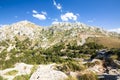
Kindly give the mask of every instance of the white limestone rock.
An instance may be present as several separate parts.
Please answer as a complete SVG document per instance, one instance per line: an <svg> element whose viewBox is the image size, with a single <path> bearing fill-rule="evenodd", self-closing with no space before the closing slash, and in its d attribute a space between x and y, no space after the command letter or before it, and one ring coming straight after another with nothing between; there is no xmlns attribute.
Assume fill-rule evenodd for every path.
<svg viewBox="0 0 120 80"><path fill-rule="evenodd" d="M54 70L54 65L56 64L51 64L49 65L40 65L36 72L32 74L31 78L29 79L32 80L65 80L67 77L68 76L64 73L60 71Z"/></svg>
<svg viewBox="0 0 120 80"><path fill-rule="evenodd" d="M31 72L31 68L32 70L33 65L29 65L24 63L16 63L15 65L15 69L18 70L18 74L16 75L21 75L30 74Z"/></svg>

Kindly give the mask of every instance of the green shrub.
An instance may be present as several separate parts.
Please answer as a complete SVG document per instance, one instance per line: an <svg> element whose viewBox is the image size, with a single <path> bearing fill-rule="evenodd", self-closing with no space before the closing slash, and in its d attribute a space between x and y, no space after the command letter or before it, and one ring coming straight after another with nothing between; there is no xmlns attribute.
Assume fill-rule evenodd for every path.
<svg viewBox="0 0 120 80"><path fill-rule="evenodd" d="M66 79L64 80L79 80L75 77L70 76Z"/></svg>
<svg viewBox="0 0 120 80"><path fill-rule="evenodd" d="M19 72L17 70L14 70L10 71L4 74L7 75L15 75Z"/></svg>
<svg viewBox="0 0 120 80"><path fill-rule="evenodd" d="M91 67L95 66L95 63L92 63L88 62L84 64L86 67Z"/></svg>
<svg viewBox="0 0 120 80"><path fill-rule="evenodd" d="M12 80L29 80L30 79L30 75L19 75L21 76L17 76Z"/></svg>
<svg viewBox="0 0 120 80"><path fill-rule="evenodd" d="M0 75L0 80L8 80L6 79L5 79L1 76Z"/></svg>
<svg viewBox="0 0 120 80"><path fill-rule="evenodd" d="M118 56L116 55L111 55L110 58L114 60L117 60L118 58Z"/></svg>
<svg viewBox="0 0 120 80"><path fill-rule="evenodd" d="M34 65L31 70L31 75L33 73L37 70L38 66L39 65Z"/></svg>
<svg viewBox="0 0 120 80"><path fill-rule="evenodd" d="M98 80L97 76L95 76L97 75L92 72L87 72L84 74L78 75L78 79L81 80Z"/></svg>
<svg viewBox="0 0 120 80"><path fill-rule="evenodd" d="M81 64L79 64L78 62L70 61L69 61L64 63L63 62L62 66L58 66L57 68L61 71L65 72L74 71L75 72L76 71L80 71L85 69L85 67Z"/></svg>

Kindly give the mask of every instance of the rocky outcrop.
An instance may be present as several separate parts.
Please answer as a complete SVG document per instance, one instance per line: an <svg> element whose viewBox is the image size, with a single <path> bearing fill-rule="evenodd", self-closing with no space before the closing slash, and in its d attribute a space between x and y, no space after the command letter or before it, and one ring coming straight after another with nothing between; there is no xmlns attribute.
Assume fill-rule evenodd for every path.
<svg viewBox="0 0 120 80"><path fill-rule="evenodd" d="M60 71L54 70L55 66L54 68L55 64L51 64L49 65L40 65L36 72L34 73L33 74L30 79L31 80L65 80L66 77L67 79L67 75L64 73Z"/></svg>
<svg viewBox="0 0 120 80"><path fill-rule="evenodd" d="M97 59L92 59L94 60L90 63L95 63L95 65L91 67L88 68L88 70L89 70L100 75L104 73L105 72L105 68L103 66L103 62L101 60Z"/></svg>
<svg viewBox="0 0 120 80"><path fill-rule="evenodd" d="M29 65L24 63L16 63L14 68L9 68L4 70L0 70L0 76L1 76L8 80L12 80L17 76L29 74L31 73L31 68L32 70L33 65ZM18 71L15 75L7 75L5 74L11 71L15 71L13 70Z"/></svg>

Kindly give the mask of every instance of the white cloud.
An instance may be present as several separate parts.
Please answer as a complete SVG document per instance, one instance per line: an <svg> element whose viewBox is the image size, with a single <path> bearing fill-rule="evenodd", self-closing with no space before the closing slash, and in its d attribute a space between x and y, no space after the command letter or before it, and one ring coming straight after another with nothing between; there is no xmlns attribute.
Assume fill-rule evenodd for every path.
<svg viewBox="0 0 120 80"><path fill-rule="evenodd" d="M35 10L31 11L34 13L39 13Z"/></svg>
<svg viewBox="0 0 120 80"><path fill-rule="evenodd" d="M62 15L61 16L62 21L66 21L71 20L76 21L77 19L77 15L75 15L75 14L71 12L68 12Z"/></svg>
<svg viewBox="0 0 120 80"><path fill-rule="evenodd" d="M39 13L35 10L31 11L33 12L33 15L32 16L40 20L46 20L46 17L47 13L43 11L40 13Z"/></svg>
<svg viewBox="0 0 120 80"><path fill-rule="evenodd" d="M57 9L60 10L62 9L62 7L60 3L57 4L55 0L53 0L54 7L55 5Z"/></svg>
<svg viewBox="0 0 120 80"><path fill-rule="evenodd" d="M114 32L120 33L120 28L116 28L118 29L111 29L107 31Z"/></svg>
<svg viewBox="0 0 120 80"><path fill-rule="evenodd" d="M42 14L46 15L48 14L44 11L41 11Z"/></svg>
<svg viewBox="0 0 120 80"><path fill-rule="evenodd" d="M33 14L33 18L34 17L40 20L45 20L46 18L46 16L42 14Z"/></svg>

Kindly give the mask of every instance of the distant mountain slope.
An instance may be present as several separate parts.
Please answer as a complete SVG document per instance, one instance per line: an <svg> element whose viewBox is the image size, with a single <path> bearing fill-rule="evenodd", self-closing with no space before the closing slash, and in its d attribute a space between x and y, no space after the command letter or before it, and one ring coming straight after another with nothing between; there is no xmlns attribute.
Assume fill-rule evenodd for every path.
<svg viewBox="0 0 120 80"><path fill-rule="evenodd" d="M0 41L9 40L13 42L15 41L15 37L16 37L20 40L24 40L24 39L28 38L35 43L39 43L37 44L41 47L45 47L46 48L57 43L62 42L67 43L76 41L78 45L82 45L87 41L85 40L89 37L117 37L115 38L119 37L119 34L106 31L100 28L95 27L86 25L87 24L80 23L78 22L74 23L64 22L60 22L56 24L50 25L52 26L45 28L47 27L42 27L35 24L31 22L27 21L21 21L10 25L6 25L6 26L0 28ZM114 44L114 41L113 42Z"/></svg>
<svg viewBox="0 0 120 80"><path fill-rule="evenodd" d="M109 48L120 48L120 38L112 37L89 37L86 42L89 43L90 42L94 42L98 44L102 45Z"/></svg>

